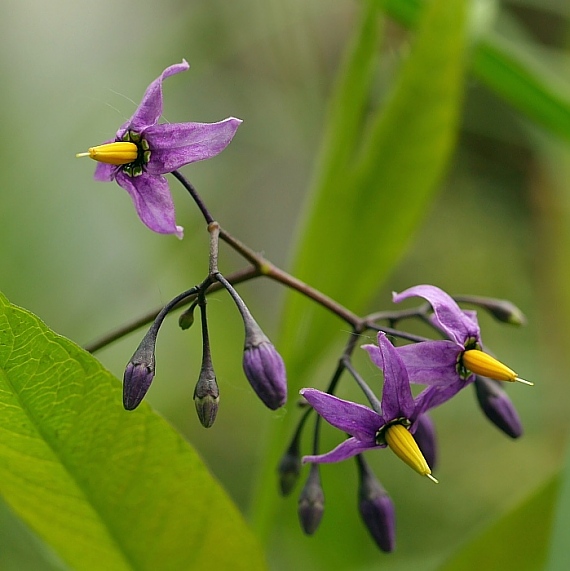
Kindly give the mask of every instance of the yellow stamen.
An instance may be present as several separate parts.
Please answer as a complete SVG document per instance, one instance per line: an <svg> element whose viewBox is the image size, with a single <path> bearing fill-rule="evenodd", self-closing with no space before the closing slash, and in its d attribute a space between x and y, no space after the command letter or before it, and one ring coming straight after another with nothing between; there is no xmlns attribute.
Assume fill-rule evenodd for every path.
<svg viewBox="0 0 570 571"><path fill-rule="evenodd" d="M518 377L516 373L508 367L483 351L474 349L465 351L462 358L463 364L468 370L476 374L500 381L514 382L516 381L530 385L534 384Z"/></svg>
<svg viewBox="0 0 570 571"><path fill-rule="evenodd" d="M413 437L407 429L401 424L393 424L387 428L384 435L386 442L393 452L402 460L422 476L426 476L435 483L439 483L431 474L431 470Z"/></svg>
<svg viewBox="0 0 570 571"><path fill-rule="evenodd" d="M138 155L138 149L135 143L129 142L124 142L120 141L101 145L89 148L88 152L75 154L77 158L87 156L97 161L114 165L124 165L135 161Z"/></svg>

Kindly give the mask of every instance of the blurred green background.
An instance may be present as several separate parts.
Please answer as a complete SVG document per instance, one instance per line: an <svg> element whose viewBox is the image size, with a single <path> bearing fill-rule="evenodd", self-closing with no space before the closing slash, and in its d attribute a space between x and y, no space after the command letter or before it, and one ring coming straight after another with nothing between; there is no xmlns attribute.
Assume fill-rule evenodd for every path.
<svg viewBox="0 0 570 571"><path fill-rule="evenodd" d="M178 222L186 228L184 241L153 234L138 221L127 194L115 185L92 182L93 163L73 155L109 138L132 113L146 86L167 66L187 58L192 69L165 82L165 120L217 121L231 115L245 120L231 145L218 158L183 169L225 228L276 263L287 267L323 129L326 107L341 54L359 9L355 0L278 0L125 2L41 2L6 0L0 25L1 125L0 289L12 302L37 313L52 329L82 344L166 301L203 278L207 269L207 234L198 213L181 189L172 183ZM356 510L356 473L351 462L322 468L327 508L317 535L305 538L296 521L296 497L280 500L267 555L272 569L437 569L457 548L522 500L562 465L569 423L566 354L570 341L570 200L567 144L526 120L472 77L468 79L458 146L438 195L406 254L385 284L379 284L375 310L390 307L390 293L417 283L435 283L448 291L508 298L522 308L530 321L525 329L512 329L481 315L484 340L492 350L536 387L507 387L524 423L525 436L514 443L488 423L478 410L473 391L467 390L435 413L441 448L438 487L425 483L388 453L368 457L398 507L398 548L391 556L376 551ZM191 441L246 515L251 507L268 428L296 410L267 411L254 396L241 371L242 325L229 296L215 295L209 305L213 357L222 392L220 413L213 429L205 431L196 419L192 394L200 363L199 328L182 333L171 318L159 338L157 376L147 400ZM479 3L491 17L487 22L562 83L568 82L568 4L564 0ZM3 506L0 510L0 569L65 569ZM257 280L239 290L268 334L276 336L284 292L275 284ZM408 50L411 36L400 26L388 21L377 90L386 90ZM143 333L138 331L97 355L118 378ZM324 388L333 369L335 355L328 355L312 385ZM224 251L220 265L226 273L242 266L235 256ZM332 430L326 431L323 449L339 440Z"/></svg>

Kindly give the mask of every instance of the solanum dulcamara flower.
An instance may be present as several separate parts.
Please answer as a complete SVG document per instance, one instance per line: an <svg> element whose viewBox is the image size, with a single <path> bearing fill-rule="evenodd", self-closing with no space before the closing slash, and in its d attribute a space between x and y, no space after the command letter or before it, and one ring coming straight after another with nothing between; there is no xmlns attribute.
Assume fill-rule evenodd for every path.
<svg viewBox="0 0 570 571"><path fill-rule="evenodd" d="M448 294L433 285L419 285L392 296L395 303L416 295L427 300L433 309L432 323L447 336L447 340L426 341L402 346L396 349L404 363L411 382L435 386L455 386L456 392L475 379L475 374L501 381L516 381L532 384L519 378L515 372L482 350L480 330L475 312L462 310Z"/></svg>
<svg viewBox="0 0 570 571"><path fill-rule="evenodd" d="M351 436L327 454L304 456L303 462L326 463L341 461L371 449L389 447L406 463L419 473L436 481L431 474L431 470L413 437L421 417L427 410L444 402L455 393L452 387L428 387L415 398L412 394L407 371L401 358L384 333L380 332L378 336L378 346L372 344L364 346L372 360L384 373L384 382L380 406L381 410L377 412L363 405L347 401L315 389L307 388L300 390L301 394L317 412L322 417L332 425Z"/></svg>
<svg viewBox="0 0 570 571"><path fill-rule="evenodd" d="M225 149L232 139L242 120L231 117L216 123L158 123L163 109L162 83L165 78L189 69L189 64L184 60L180 63L167 67L160 76L149 85L140 104L131 118L119 128L113 140L89 149L87 153L80 153L76 156L88 156L99 162L96 168L94 178L99 181L115 181L130 194L141 221L153 231L166 234L175 234L181 238L183 234L183 228L176 225L174 207L167 180L163 175L175 171L184 165L213 157Z"/></svg>

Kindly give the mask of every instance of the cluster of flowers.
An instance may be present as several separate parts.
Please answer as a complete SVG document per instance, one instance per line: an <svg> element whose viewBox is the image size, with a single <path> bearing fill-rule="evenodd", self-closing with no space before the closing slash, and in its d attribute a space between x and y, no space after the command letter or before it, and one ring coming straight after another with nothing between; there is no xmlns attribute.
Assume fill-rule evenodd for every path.
<svg viewBox="0 0 570 571"><path fill-rule="evenodd" d="M299 392L309 405L279 466L281 489L285 496L291 492L300 474L302 463L311 463L311 469L299 500L299 514L302 527L308 534L315 533L323 515L324 497L317 465L356 457L360 478L359 497L360 513L373 538L383 551L393 551L395 543L395 519L393 502L361 456L367 450L388 447L416 472L436 482L432 474L436 459L435 430L427 411L446 402L469 384L474 384L479 402L486 416L511 437L516 438L523 433L516 410L499 384L503 381L529 383L483 350L476 312L461 309L455 300L434 285L419 285L394 296L395 303L417 295L429 303L429 312L421 311L415 314L429 323L445 339L433 340L404 335L401 331L368 324L368 328L378 330L377 343L362 346L384 376L381 398L363 380L349 361L353 346L343 356L327 392L307 387ZM162 309L127 365L124 376L123 403L127 411L136 408L147 393L155 373L155 345L161 324L168 313L185 302L192 303L179 322L184 330L192 324L194 309L199 306L201 314L203 349L202 365L194 396L198 417L205 428L213 425L218 410L219 390L211 359L206 311L206 295L213 286L223 287L231 295L243 319L245 330L243 366L246 378L265 405L274 410L284 405L287 399L286 373L282 358L261 329L232 285L217 269L217 240L219 228L189 183L176 171L181 166L217 155L230 143L241 121L232 117L217 123L157 124L162 112L162 83L165 78L188 69L188 63L184 62L169 67L148 87L141 103L131 118L119 128L114 139L78 155L91 157L99 162L95 174L96 181L115 181L129 192L141 221L154 231L182 236L182 228L176 224L173 203L164 173L172 173L189 191L206 218L211 235L210 272L202 283L180 294ZM300 437L307 418L313 410L333 426L348 434L349 438L328 453L318 454L320 423L316 423L313 454L300 457ZM341 399L333 395L340 376L347 369L367 397L370 407ZM493 300L470 298L470 302L485 308L502 321L521 323L521 316L514 306ZM413 341L396 347L386 334ZM413 397L411 383L426 385L422 391Z"/></svg>
<svg viewBox="0 0 570 571"><path fill-rule="evenodd" d="M362 518L373 538L382 550L389 552L395 548L395 512L393 502L360 455L367 450L389 447L396 455L417 472L437 483L431 472L436 460L436 445L434 425L427 413L431 409L443 404L468 385L474 383L479 403L487 417L509 436L516 438L522 434L522 426L513 404L500 386L500 382L518 382L532 384L518 377L516 373L483 350L479 325L474 311L462 310L453 298L437 287L430 285L418 285L393 296L395 303L416 295L429 301L432 312L427 321L447 339L427 340L395 347L382 330L378 332L377 344L363 345L373 363L383 371L384 381L380 400L346 360L343 365L353 376L369 400L371 407L341 399L331 394L311 388L303 388L300 393L316 412L331 425L348 434L348 438L330 452L303 456L301 461L313 465L299 499L300 522L305 532L312 534L317 528L323 515L324 501L317 464L343 461L356 455L360 478L359 507ZM300 472L301 460L299 445L301 429L306 419L305 415L279 467L282 492L286 495L291 492ZM513 306L494 300L485 300L484 305L503 321L519 322L520 315ZM412 393L411 382L427 386L414 397Z"/></svg>

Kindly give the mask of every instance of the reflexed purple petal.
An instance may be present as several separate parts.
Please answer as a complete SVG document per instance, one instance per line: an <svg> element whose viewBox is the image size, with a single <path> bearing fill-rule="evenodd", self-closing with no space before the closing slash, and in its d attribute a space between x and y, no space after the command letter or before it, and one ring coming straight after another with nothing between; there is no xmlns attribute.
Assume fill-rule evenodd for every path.
<svg viewBox="0 0 570 571"><path fill-rule="evenodd" d="M401 417L410 418L414 408L414 403L407 372L405 366L394 347L383 332L378 332L378 346L372 345L364 345L363 348L368 352L373 363L384 372L384 383L381 402L384 419L388 421Z"/></svg>
<svg viewBox="0 0 570 571"><path fill-rule="evenodd" d="M145 173L137 177L130 177L119 170L116 176L116 182L130 194L138 214L142 222L155 232L167 234L172 233L182 238L183 228L176 225L174 207L167 182L164 177Z"/></svg>
<svg viewBox="0 0 570 571"><path fill-rule="evenodd" d="M139 106L131 118L127 123L130 129L136 132L140 132L147 127L156 123L162 114L162 83L165 78L189 69L189 64L184 60L179 64L175 64L166 68L160 76L149 85Z"/></svg>
<svg viewBox="0 0 570 571"><path fill-rule="evenodd" d="M365 443L353 437L351 437L344 441L331 451L325 454L304 456L302 460L305 463L331 463L343 461L372 448L381 448L378 445Z"/></svg>
<svg viewBox="0 0 570 571"><path fill-rule="evenodd" d="M413 433L414 438L428 465L432 471L436 468L437 460L437 441L436 437L435 426L431 418L426 414L421 414L418 418L414 426L409 430Z"/></svg>
<svg viewBox="0 0 570 571"><path fill-rule="evenodd" d="M177 169L186 164L207 159L215 156L225 149L232 139L238 127L242 121L235 118L230 118L217 123L195 123L161 124L150 127L145 131L144 135L149 144L151 151L151 159L147 167L147 171L154 174L163 174Z"/></svg>
<svg viewBox="0 0 570 571"><path fill-rule="evenodd" d="M301 389L300 393L323 418L332 425L371 446L375 446L375 437L378 429L386 423L383 417L363 405L344 400L316 389L307 388Z"/></svg>
<svg viewBox="0 0 570 571"><path fill-rule="evenodd" d="M457 359L461 351L453 341L427 341L394 348L406 367L410 382L431 385L446 385L454 382L459 378L456 368Z"/></svg>
<svg viewBox="0 0 570 571"><path fill-rule="evenodd" d="M417 419L419 415L448 401L456 394L465 387L470 384L470 381L463 380L457 377L455 381L447 385L434 385L428 387L418 394L415 400L415 404L414 419Z"/></svg>
<svg viewBox="0 0 570 571"><path fill-rule="evenodd" d="M398 294L393 293L393 301L397 303L410 297L417 296L422 297L430 303L434 312L435 318L439 328L445 332L452 340L461 345L470 337L480 338L480 331L477 323L473 321L471 317L466 315L452 298L446 293L437 287L430 285L419 285L408 289Z"/></svg>
<svg viewBox="0 0 570 571"><path fill-rule="evenodd" d="M116 165L107 164L105 163L97 162L97 163L94 175L94 180L102 182L110 182L114 180L116 174L119 169Z"/></svg>

